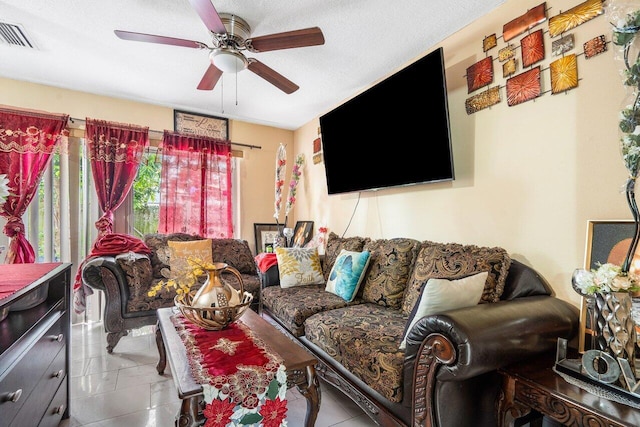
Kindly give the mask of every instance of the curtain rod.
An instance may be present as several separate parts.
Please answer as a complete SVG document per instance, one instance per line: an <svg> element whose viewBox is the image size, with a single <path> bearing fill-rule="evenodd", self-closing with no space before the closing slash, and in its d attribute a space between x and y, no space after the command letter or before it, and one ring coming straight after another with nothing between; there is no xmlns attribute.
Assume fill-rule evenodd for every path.
<svg viewBox="0 0 640 427"><path fill-rule="evenodd" d="M240 146L249 148L254 149L262 149L262 147L260 146L248 144L234 142L230 141L231 145ZM81 124L85 124L85 119L82 119L71 117L68 119L73 123L77 122L81 122ZM163 131L153 130L150 129L149 132L153 132L156 133L161 134L165 133Z"/></svg>

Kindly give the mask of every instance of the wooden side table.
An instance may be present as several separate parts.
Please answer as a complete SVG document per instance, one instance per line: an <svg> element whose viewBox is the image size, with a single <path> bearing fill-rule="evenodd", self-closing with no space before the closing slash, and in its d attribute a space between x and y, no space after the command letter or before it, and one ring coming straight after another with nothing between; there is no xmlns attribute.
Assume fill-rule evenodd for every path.
<svg viewBox="0 0 640 427"><path fill-rule="evenodd" d="M503 377L503 386L498 405L498 417L499 427L520 425L519 420L531 415L534 410L568 426L608 427L617 426L640 426L640 410L632 407L602 398L566 381L552 369L555 361L555 354L548 354L498 370Z"/></svg>

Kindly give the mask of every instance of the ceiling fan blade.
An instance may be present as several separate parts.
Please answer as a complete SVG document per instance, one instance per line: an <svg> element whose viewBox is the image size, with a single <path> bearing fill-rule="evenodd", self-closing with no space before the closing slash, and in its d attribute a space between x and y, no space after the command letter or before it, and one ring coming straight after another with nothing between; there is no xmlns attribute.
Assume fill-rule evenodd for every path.
<svg viewBox="0 0 640 427"><path fill-rule="evenodd" d="M199 84L196 89L203 90L212 90L216 85L220 77L222 76L223 72L216 67L212 64L210 64Z"/></svg>
<svg viewBox="0 0 640 427"><path fill-rule="evenodd" d="M325 40L322 31L318 26L309 28L273 34L251 38L245 41L245 45L247 49L253 52L262 52L283 49L320 45L324 44Z"/></svg>
<svg viewBox="0 0 640 427"><path fill-rule="evenodd" d="M114 33L120 38L126 40L154 43L194 48L203 48L207 46L199 42L195 41L175 38L163 36L118 30L114 30Z"/></svg>
<svg viewBox="0 0 640 427"><path fill-rule="evenodd" d="M289 80L269 67L254 58L248 58L249 64L247 68L254 73L288 94L292 93L299 89L299 86Z"/></svg>
<svg viewBox="0 0 640 427"><path fill-rule="evenodd" d="M218 13L210 0L188 0L199 16L209 30L215 33L225 34L227 31Z"/></svg>

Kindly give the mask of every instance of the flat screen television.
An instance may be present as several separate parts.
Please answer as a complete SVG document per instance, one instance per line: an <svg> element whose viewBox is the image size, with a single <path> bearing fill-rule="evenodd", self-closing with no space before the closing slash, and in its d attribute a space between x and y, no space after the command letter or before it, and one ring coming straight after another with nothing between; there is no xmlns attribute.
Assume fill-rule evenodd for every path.
<svg viewBox="0 0 640 427"><path fill-rule="evenodd" d="M443 49L440 47L323 115L319 117L324 162L328 193L335 194L454 180L454 173Z"/></svg>

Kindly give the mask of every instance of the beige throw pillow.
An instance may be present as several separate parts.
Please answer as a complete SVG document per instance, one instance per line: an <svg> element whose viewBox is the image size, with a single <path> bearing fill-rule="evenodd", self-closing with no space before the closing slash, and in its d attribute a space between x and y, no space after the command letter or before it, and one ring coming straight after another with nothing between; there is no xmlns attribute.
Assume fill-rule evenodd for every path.
<svg viewBox="0 0 640 427"><path fill-rule="evenodd" d="M421 293L420 299L414 308L409 318L403 339L399 348L403 351L406 347L406 339L409 332L417 321L422 317L455 309L460 308L468 307L479 304L488 275L488 271L480 273L455 280L432 278L427 281Z"/></svg>
<svg viewBox="0 0 640 427"><path fill-rule="evenodd" d="M169 261L171 278L182 276L191 269L187 261L189 258L202 261L206 263L212 263L212 244L211 239L202 239L204 240L182 241L167 241L170 252L170 257Z"/></svg>
<svg viewBox="0 0 640 427"><path fill-rule="evenodd" d="M277 247L276 254L280 278L280 286L283 288L302 285L321 284L325 283L324 277L322 273L320 258L318 254L317 248L285 248Z"/></svg>

